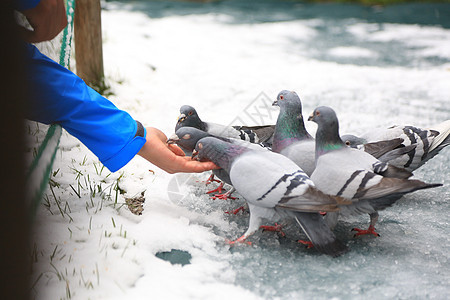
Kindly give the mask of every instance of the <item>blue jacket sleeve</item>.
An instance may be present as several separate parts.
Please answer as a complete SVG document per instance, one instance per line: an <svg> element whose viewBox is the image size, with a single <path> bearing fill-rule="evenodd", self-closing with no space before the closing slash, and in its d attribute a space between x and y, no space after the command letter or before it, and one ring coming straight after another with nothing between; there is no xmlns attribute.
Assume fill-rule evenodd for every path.
<svg viewBox="0 0 450 300"><path fill-rule="evenodd" d="M25 43L27 50L27 82L30 89L26 118L46 124L58 123L72 135L77 138L92 151L107 168L113 172L119 169L129 162L139 151L146 142L146 132L138 129L138 123L126 112L119 109L110 101L85 84L83 80L67 69L40 53L36 47Z"/></svg>
<svg viewBox="0 0 450 300"><path fill-rule="evenodd" d="M26 10L29 9L36 7L40 0L15 0L14 2L13 0L14 8L20 11Z"/></svg>

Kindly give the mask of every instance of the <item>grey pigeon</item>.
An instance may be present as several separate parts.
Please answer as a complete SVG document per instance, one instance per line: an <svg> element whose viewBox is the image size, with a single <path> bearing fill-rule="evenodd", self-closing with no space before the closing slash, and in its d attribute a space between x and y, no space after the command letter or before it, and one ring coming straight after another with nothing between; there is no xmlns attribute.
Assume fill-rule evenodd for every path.
<svg viewBox="0 0 450 300"><path fill-rule="evenodd" d="M213 137L212 135L206 132L196 128L192 127L180 127L167 141L168 144L176 144L182 148L186 153L191 153L195 148L196 144L201 138L208 137ZM227 172L223 169L215 169L211 171L213 175L207 181L212 181L215 176L222 181L221 185L216 189L206 193L212 193L216 191L220 193L222 190L224 183L231 185L231 181ZM229 198L234 191L234 187L233 189L222 195L212 197L215 199L216 197L225 199Z"/></svg>
<svg viewBox="0 0 450 300"><path fill-rule="evenodd" d="M196 144L201 138L208 137L214 137L230 143L236 144L241 146L255 150L260 150L267 151L268 149L259 144L248 142L240 139L220 137L196 128L194 127L181 127L166 141L169 143L175 143L179 146L184 150L191 151L195 149Z"/></svg>
<svg viewBox="0 0 450 300"><path fill-rule="evenodd" d="M166 141L169 143L175 143L179 146L186 152L192 152L195 148L196 144L201 138L208 137L215 137L215 136L199 129L192 127L181 127ZM267 148L262 147L258 144L255 144L241 140L235 139L229 139L217 137L225 141L240 145L251 149L258 150L267 151ZM232 185L228 174L224 169L216 169L212 171L213 175L219 178L223 182ZM225 199L229 199L234 190L234 188L226 193L213 196L213 198ZM219 190L223 187L222 183ZM216 190L207 192L210 193Z"/></svg>
<svg viewBox="0 0 450 300"><path fill-rule="evenodd" d="M384 162L388 162L393 165L404 168L410 171L414 171L436 155L444 148L450 144L450 119L437 125L431 127L431 129L423 129L413 126L400 126L398 125L387 128L378 128L364 134L359 137L352 135L343 135L342 140L348 145L354 148L360 148L363 143L376 143L383 140L398 138L404 141L399 145L395 151L387 153L377 157ZM401 152L405 154L401 156L396 154ZM391 157L394 153L396 157Z"/></svg>
<svg viewBox="0 0 450 300"><path fill-rule="evenodd" d="M265 143L271 140L275 126L271 125L256 126L252 127L246 126L228 126L210 122L203 122L200 118L196 110L192 106L184 105L180 109L180 115L176 124L175 131L182 127L193 127L201 130L218 137L241 139L253 143Z"/></svg>
<svg viewBox="0 0 450 300"><path fill-rule="evenodd" d="M315 140L307 131L304 124L302 113L302 104L300 99L296 92L284 90L278 94L277 99L273 104L280 107L280 112L278 116L273 139L272 150L289 158L302 168L309 177L315 169ZM377 155L381 156L389 153L389 159L395 159L405 153L401 152L389 152L401 144L403 140L399 138L393 140L361 145L361 149L373 155ZM410 146L408 150L415 146Z"/></svg>
<svg viewBox="0 0 450 300"><path fill-rule="evenodd" d="M295 219L318 251L333 256L338 256L346 251L347 247L337 240L333 233L317 211L336 211L341 198L328 196L316 189L313 182L309 178L297 165L287 158L279 154L268 151L261 151L253 150L210 137L200 139L196 146L199 160L210 160L228 172L232 183L236 190L246 199L250 212L250 217L248 230L234 242L243 242L260 227L262 219L272 219L276 217L291 217Z"/></svg>
<svg viewBox="0 0 450 300"><path fill-rule="evenodd" d="M441 184L428 184L421 181L408 179L412 174L407 171L382 162L365 152L349 147L340 139L338 119L333 109L323 106L315 109L309 119L317 123L318 127L316 134L316 167L311 177L318 189L327 194L339 196L352 200L354 205L342 206L340 212L343 216L354 213L371 213L371 225L368 231L373 231L378 215L377 211L385 208L393 204L403 195L417 190L441 186ZM326 215L330 226L334 227L337 221L337 214L331 213Z"/></svg>
<svg viewBox="0 0 450 300"><path fill-rule="evenodd" d="M284 90L278 94L277 99L273 104L280 107L280 112L277 119L273 140L272 151L279 153L287 157L297 164L309 177L315 169L315 142L313 138L306 130L303 119L302 112L302 105L299 97L296 92Z"/></svg>

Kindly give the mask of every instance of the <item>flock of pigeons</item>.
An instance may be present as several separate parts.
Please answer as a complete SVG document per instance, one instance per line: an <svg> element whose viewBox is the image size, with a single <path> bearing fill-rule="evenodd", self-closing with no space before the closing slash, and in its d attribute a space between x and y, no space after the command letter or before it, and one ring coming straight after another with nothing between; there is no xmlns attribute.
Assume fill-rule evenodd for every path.
<svg viewBox="0 0 450 300"><path fill-rule="evenodd" d="M411 126L395 126L382 130L376 130L360 137L352 136L339 136L339 125L335 110L325 106L317 107L308 119L319 125L314 139L305 129L300 98L295 92L282 90L273 105L279 106L280 110L276 125L249 127L232 127L202 121L193 107L185 105L181 107L175 134L167 141L178 145L194 158L201 161L211 161L221 168L213 171L218 178L232 186L245 200L249 207L250 215L248 230L238 239L230 243L243 242L261 227L262 219L294 218L309 239L309 243L322 253L335 257L348 251L347 246L336 238L333 231L339 217L344 218L352 214L369 213L370 225L368 230L356 229L358 234L377 234L374 227L378 217L378 211L390 206L404 195L417 190L442 186L411 179L412 172L438 153L442 149L450 144L450 119L430 129L422 129ZM230 196L230 191L224 197Z"/></svg>

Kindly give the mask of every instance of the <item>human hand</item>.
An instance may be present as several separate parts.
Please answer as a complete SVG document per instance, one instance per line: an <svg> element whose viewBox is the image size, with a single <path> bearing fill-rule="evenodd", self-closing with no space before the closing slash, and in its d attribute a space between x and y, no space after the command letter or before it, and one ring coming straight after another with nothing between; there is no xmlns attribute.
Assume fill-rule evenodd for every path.
<svg viewBox="0 0 450 300"><path fill-rule="evenodd" d="M22 11L22 12L34 30L32 31L20 26L19 27L23 39L28 42L33 43L41 42L51 40L68 25L64 0L41 0L36 7Z"/></svg>
<svg viewBox="0 0 450 300"><path fill-rule="evenodd" d="M167 139L166 135L156 128L148 127L147 130L146 142L139 152L138 154L160 168L169 173L186 172L193 172L197 173L220 168L211 162L201 162L193 160L185 155L182 149L175 145L166 143Z"/></svg>

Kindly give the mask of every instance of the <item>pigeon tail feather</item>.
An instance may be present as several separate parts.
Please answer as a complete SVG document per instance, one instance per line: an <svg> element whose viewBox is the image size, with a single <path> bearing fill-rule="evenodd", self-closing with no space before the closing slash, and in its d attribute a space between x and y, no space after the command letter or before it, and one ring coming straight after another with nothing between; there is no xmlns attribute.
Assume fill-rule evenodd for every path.
<svg viewBox="0 0 450 300"><path fill-rule="evenodd" d="M450 120L447 120L435 126L433 126L432 130L438 131L439 133L435 138L431 144L429 149L429 153L430 152L439 147L441 149L446 146L450 145L450 137L449 139L450 133Z"/></svg>
<svg viewBox="0 0 450 300"><path fill-rule="evenodd" d="M431 144L430 150L433 146L433 149L432 150L428 152L427 156L421 161L418 167L422 166L424 164L430 159L437 155L442 149L450 145L450 135L446 135L448 136L438 144L439 143L434 143L436 139L434 140L432 146Z"/></svg>
<svg viewBox="0 0 450 300"><path fill-rule="evenodd" d="M378 184L367 189L362 190L355 194L354 198L367 199L376 199L384 197L395 197L395 195L401 195L412 192L422 189L426 189L431 188L442 186L442 184L430 184L423 182L419 180L410 180L394 178L383 178Z"/></svg>

